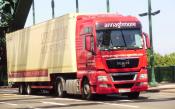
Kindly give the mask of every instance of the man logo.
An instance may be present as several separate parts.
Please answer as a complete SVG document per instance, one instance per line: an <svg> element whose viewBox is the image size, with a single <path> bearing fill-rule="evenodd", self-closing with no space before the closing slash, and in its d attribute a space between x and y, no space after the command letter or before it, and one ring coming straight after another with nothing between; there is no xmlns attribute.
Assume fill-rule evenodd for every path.
<svg viewBox="0 0 175 109"><path fill-rule="evenodd" d="M116 62L117 65L123 67L123 68L130 64L129 60L124 60Z"/></svg>

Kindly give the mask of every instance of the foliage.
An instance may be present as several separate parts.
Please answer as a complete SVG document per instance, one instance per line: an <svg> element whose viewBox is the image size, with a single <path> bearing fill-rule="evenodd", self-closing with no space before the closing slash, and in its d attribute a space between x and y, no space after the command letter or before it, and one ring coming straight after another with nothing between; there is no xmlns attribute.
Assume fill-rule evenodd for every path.
<svg viewBox="0 0 175 109"><path fill-rule="evenodd" d="M0 39L0 86L5 84L6 82L7 84L7 74L6 71L7 73L6 69L7 71L6 66L6 54L5 43L5 39L4 35L1 34Z"/></svg>
<svg viewBox="0 0 175 109"><path fill-rule="evenodd" d="M0 0L0 27L5 27L9 25L9 24L13 19L14 13L14 9L15 11L17 1L15 0Z"/></svg>
<svg viewBox="0 0 175 109"><path fill-rule="evenodd" d="M154 53L155 61L155 66L164 66L162 67L167 66L175 66L175 53L173 53L165 55L161 55L158 53Z"/></svg>
<svg viewBox="0 0 175 109"><path fill-rule="evenodd" d="M155 67L164 67L171 66L175 66L175 51L174 53L163 55L162 55L158 53L154 53L154 63ZM148 51L147 49L148 60L149 66L150 64L150 54L151 54L149 49Z"/></svg>

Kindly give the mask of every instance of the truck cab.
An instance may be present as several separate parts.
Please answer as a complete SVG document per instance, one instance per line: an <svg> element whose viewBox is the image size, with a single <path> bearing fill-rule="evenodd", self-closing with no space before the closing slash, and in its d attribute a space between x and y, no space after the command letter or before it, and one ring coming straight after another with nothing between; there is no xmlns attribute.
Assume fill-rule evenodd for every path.
<svg viewBox="0 0 175 109"><path fill-rule="evenodd" d="M138 98L141 91L145 91L148 87L147 72L147 54L146 49L149 42L148 41L146 35L142 33L142 28L141 24L137 18L130 16L125 16L114 14L102 14L98 15L88 15L90 16L81 15L77 17L76 44L77 66L77 77L80 82L81 92L84 98L90 99L93 95L98 94L124 94L131 98Z"/></svg>

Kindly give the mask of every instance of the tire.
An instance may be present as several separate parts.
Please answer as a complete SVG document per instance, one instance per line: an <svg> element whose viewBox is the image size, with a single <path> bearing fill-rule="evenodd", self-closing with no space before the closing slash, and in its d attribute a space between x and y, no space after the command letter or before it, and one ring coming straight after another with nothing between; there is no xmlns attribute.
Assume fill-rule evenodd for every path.
<svg viewBox="0 0 175 109"><path fill-rule="evenodd" d="M66 94L64 90L63 89L63 82L59 79L56 83L56 96L61 97L62 98L66 96Z"/></svg>
<svg viewBox="0 0 175 109"><path fill-rule="evenodd" d="M88 100L94 99L93 98L93 93L92 95L90 85L88 80L84 80L82 86L82 98Z"/></svg>
<svg viewBox="0 0 175 109"><path fill-rule="evenodd" d="M129 99L138 99L140 94L140 92L131 92L133 93L128 93L127 95Z"/></svg>
<svg viewBox="0 0 175 109"><path fill-rule="evenodd" d="M32 93L31 85L29 84L27 84L26 90L26 94L29 95L33 94Z"/></svg>
<svg viewBox="0 0 175 109"><path fill-rule="evenodd" d="M19 92L19 94L23 95L25 93L24 90L24 85L22 84L20 84L18 88Z"/></svg>

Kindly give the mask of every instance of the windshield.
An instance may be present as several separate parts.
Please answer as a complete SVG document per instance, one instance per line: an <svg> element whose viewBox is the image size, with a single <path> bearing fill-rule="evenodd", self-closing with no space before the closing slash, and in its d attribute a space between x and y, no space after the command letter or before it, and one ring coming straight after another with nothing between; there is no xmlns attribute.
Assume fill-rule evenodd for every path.
<svg viewBox="0 0 175 109"><path fill-rule="evenodd" d="M101 50L118 49L138 49L142 48L143 44L142 38L141 35L141 31L138 29L131 29L133 30L129 29L131 30L97 30L97 45L100 49Z"/></svg>

